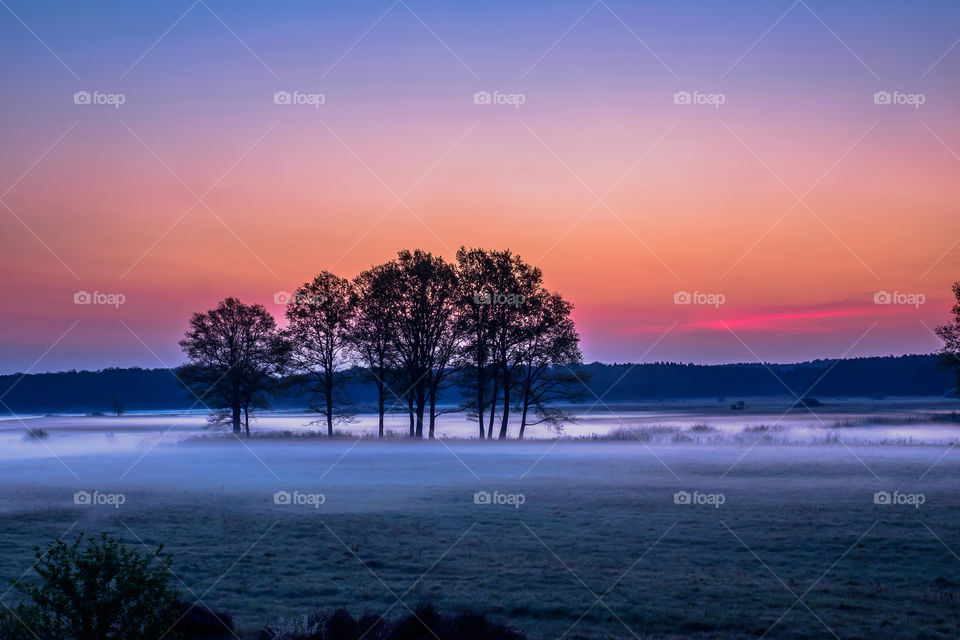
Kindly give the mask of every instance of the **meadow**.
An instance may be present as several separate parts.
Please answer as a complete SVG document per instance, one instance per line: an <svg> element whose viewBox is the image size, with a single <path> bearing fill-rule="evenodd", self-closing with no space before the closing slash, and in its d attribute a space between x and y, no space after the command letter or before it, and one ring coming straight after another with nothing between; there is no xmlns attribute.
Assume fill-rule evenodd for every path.
<svg viewBox="0 0 960 640"><path fill-rule="evenodd" d="M263 438L243 442L206 436L95 452L8 457L0 465L0 577L16 579L30 570L33 545L43 545L66 533L107 531L148 549L164 543L183 596L234 615L241 638L253 637L261 625L331 607L400 614L426 600L443 610L478 609L527 633L529 638L945 638L960 635L956 610L960 594L960 503L957 495L960 461L952 444L848 444L828 441L790 446L763 440L706 444L694 441L543 440L491 443L453 439L431 442L345 438ZM53 449L58 435L53 430L47 442L34 445ZM77 491L91 496L84 504L74 503ZM680 431L696 436L696 425Z"/></svg>

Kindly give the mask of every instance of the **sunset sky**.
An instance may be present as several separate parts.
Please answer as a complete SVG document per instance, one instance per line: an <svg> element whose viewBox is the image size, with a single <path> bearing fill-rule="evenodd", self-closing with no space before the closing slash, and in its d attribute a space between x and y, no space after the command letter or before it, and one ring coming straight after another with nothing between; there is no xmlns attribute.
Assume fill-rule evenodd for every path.
<svg viewBox="0 0 960 640"><path fill-rule="evenodd" d="M178 365L183 359L176 344L191 312L209 308L228 295L263 303L280 318L274 298L326 268L349 278L405 248L424 248L451 259L460 245L511 249L543 269L547 284L573 301L586 361L783 362L825 357L932 352L940 346L931 329L949 317L951 283L960 277L960 3L951 2L692 2L573 1L517 2L166 0L162 2L44 2L4 0L0 4L0 265L0 372ZM123 305L73 304L78 291L123 294ZM705 294L723 304L674 304L677 292ZM313 103L275 104L277 91ZM890 304L874 304L880 291L901 294ZM485 91L508 104L483 104Z"/></svg>

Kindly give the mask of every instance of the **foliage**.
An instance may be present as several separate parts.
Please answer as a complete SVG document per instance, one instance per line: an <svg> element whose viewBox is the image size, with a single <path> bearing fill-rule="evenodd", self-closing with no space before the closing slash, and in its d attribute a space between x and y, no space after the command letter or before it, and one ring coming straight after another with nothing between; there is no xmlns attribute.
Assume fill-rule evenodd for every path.
<svg viewBox="0 0 960 640"><path fill-rule="evenodd" d="M233 432L238 435L241 430L241 412L249 436L249 415L252 409L268 406L268 392L276 386L276 378L286 370L290 347L277 328L275 320L261 304L247 305L230 296L219 303L215 309L193 314L184 338L179 343L188 358L188 364L178 370L178 377L194 396L198 404L216 409L230 409Z"/></svg>
<svg viewBox="0 0 960 640"><path fill-rule="evenodd" d="M343 391L344 383L348 380L349 366L348 354L355 314L353 283L324 270L311 281L300 286L288 302L285 313L290 325L285 333L291 347L294 369L300 375L295 381L311 394L313 410L324 416L329 435L333 435L334 423L352 422L351 402Z"/></svg>
<svg viewBox="0 0 960 640"><path fill-rule="evenodd" d="M940 351L940 358L939 363L942 368L955 370L957 376L956 380L955 393L960 397L960 280L953 284L952 289L956 302L951 311L954 317L951 322L936 328L936 334L945 342Z"/></svg>
<svg viewBox="0 0 960 640"><path fill-rule="evenodd" d="M356 620L344 609L320 613L290 621L282 621L262 628L257 640L426 640L431 638L437 640L524 640L525 635L502 625L489 621L482 613L466 612L454 615L441 615L431 604L421 604L408 615L394 621L370 614Z"/></svg>
<svg viewBox="0 0 960 640"><path fill-rule="evenodd" d="M165 634L167 638L177 637L168 633L177 620L174 609L178 594L169 587L168 557L161 559L159 555L147 556L129 548L103 533L99 539L85 537L82 532L71 545L59 539L45 551L35 548L37 580L29 582L14 582L13 588L21 594L23 602L0 618L0 637L19 640L155 640Z"/></svg>

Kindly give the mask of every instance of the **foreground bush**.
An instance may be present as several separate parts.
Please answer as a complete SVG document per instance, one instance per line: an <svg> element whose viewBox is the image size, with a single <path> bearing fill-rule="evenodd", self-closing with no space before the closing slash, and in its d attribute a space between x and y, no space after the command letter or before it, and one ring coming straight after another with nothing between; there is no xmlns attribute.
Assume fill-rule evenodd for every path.
<svg viewBox="0 0 960 640"><path fill-rule="evenodd" d="M177 620L177 593L169 588L169 570L157 556L146 556L103 534L100 539L87 538L81 533L73 544L58 540L44 552L35 547L37 579L27 583L15 582L13 588L20 592L23 601L11 611L4 610L0 622L0 639L19 640L155 640L165 634L169 638L178 637L168 632Z"/></svg>
<svg viewBox="0 0 960 640"><path fill-rule="evenodd" d="M468 612L455 615L443 615L437 612L432 605L421 605L413 614L391 622L375 615L366 615L356 620L345 610L341 608L329 613L316 614L292 621L265 626L259 633L258 640L361 640L473 640L525 640L525 635L501 625L488 621L483 614Z"/></svg>
<svg viewBox="0 0 960 640"><path fill-rule="evenodd" d="M220 611L216 611L190 602L180 601L175 606L176 622L171 633L164 637L186 640L234 640L238 637L235 631L234 621L230 615Z"/></svg>

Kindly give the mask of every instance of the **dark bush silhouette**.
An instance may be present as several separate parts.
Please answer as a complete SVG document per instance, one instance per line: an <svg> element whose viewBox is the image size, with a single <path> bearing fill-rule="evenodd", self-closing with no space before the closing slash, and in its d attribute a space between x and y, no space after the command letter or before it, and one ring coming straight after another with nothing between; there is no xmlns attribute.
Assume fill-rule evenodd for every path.
<svg viewBox="0 0 960 640"><path fill-rule="evenodd" d="M173 637L188 640L222 640L231 639L236 637L233 618L229 614L185 601L179 601L173 607L177 621L174 627Z"/></svg>
<svg viewBox="0 0 960 640"><path fill-rule="evenodd" d="M14 583L13 588L20 592L23 602L0 617L0 636L5 640L153 640L165 634L169 639L178 637L169 631L176 619L174 607L177 595L169 586L168 558L145 554L127 548L124 544L104 534L98 539L85 537L82 532L71 545L59 539L45 551L35 548L37 579Z"/></svg>
<svg viewBox="0 0 960 640"><path fill-rule="evenodd" d="M383 619L379 616L368 614L356 620L343 608L329 612L315 614L289 624L268 625L262 629L257 637L258 640L361 640L451 640L526 640L524 634L488 620L484 614L470 611L452 615L442 615L430 603L417 606L414 613L391 622Z"/></svg>

